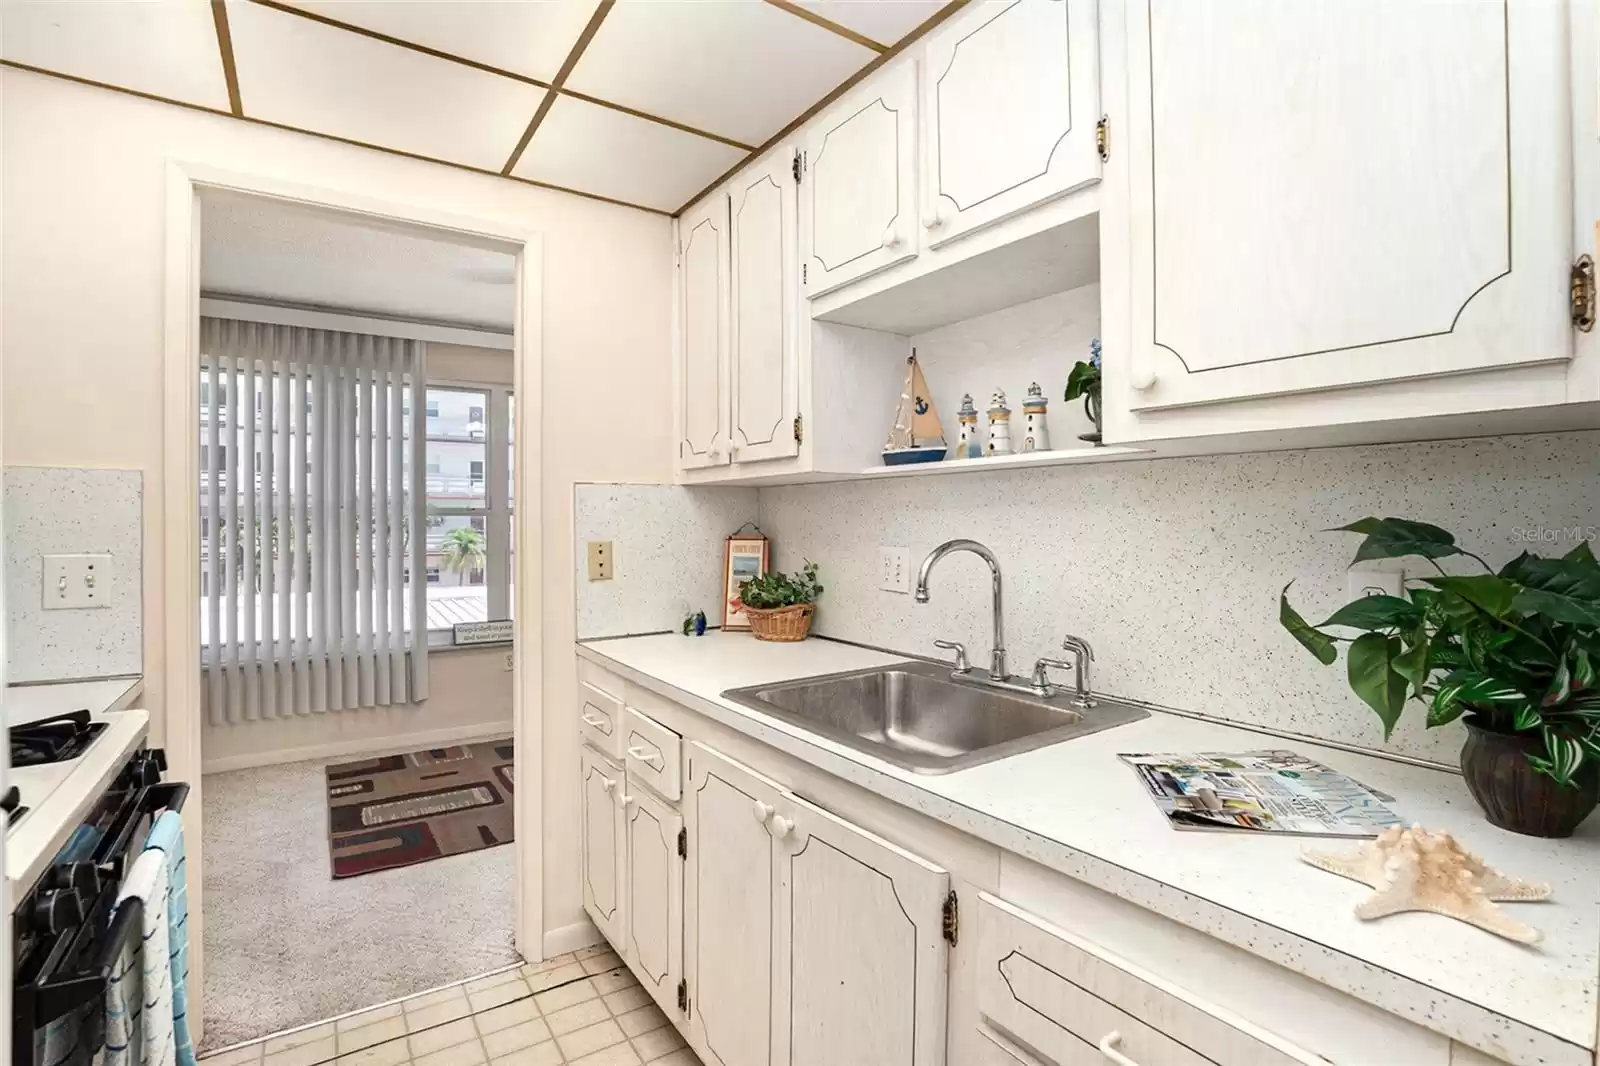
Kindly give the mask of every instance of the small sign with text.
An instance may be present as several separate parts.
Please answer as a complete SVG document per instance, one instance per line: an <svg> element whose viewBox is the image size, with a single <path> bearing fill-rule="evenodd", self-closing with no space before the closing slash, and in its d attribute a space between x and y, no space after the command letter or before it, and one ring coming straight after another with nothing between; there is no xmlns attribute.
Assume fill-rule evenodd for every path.
<svg viewBox="0 0 1600 1066"><path fill-rule="evenodd" d="M514 624L512 620L500 620L480 622L458 623L453 626L453 640L455 645L481 645L511 643L514 637Z"/></svg>

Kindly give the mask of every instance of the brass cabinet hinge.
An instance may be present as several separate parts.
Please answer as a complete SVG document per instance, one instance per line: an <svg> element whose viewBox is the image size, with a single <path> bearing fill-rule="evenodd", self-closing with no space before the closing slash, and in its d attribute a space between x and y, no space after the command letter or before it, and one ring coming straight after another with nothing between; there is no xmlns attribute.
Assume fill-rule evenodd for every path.
<svg viewBox="0 0 1600 1066"><path fill-rule="evenodd" d="M690 1003L688 992L687 980L680 980L677 987L677 1001L678 1009L686 1016L688 1015Z"/></svg>
<svg viewBox="0 0 1600 1066"><path fill-rule="evenodd" d="M1096 132L1095 136L1097 153L1102 162L1108 161L1110 149L1109 116L1103 114L1096 124Z"/></svg>
<svg viewBox="0 0 1600 1066"><path fill-rule="evenodd" d="M802 266L802 281L803 285L808 283L808 269L807 264L803 263Z"/></svg>
<svg viewBox="0 0 1600 1066"><path fill-rule="evenodd" d="M1571 316L1572 324L1581 331L1588 332L1594 328L1596 296L1595 264L1590 255L1584 253L1574 264L1571 271L1570 290Z"/></svg>
<svg viewBox="0 0 1600 1066"><path fill-rule="evenodd" d="M796 443L803 443L803 415L797 414L793 421L793 436Z"/></svg>
<svg viewBox="0 0 1600 1066"><path fill-rule="evenodd" d="M688 836L686 828L680 828L677 839L677 852L680 858L687 858L688 846Z"/></svg>
<svg viewBox="0 0 1600 1066"><path fill-rule="evenodd" d="M959 933L959 900L956 892L951 890L945 900L942 907L942 927L943 937L952 947L957 944Z"/></svg>
<svg viewBox="0 0 1600 1066"><path fill-rule="evenodd" d="M792 161L792 173L795 184L799 185L802 181L803 165L801 152L797 149L794 154Z"/></svg>

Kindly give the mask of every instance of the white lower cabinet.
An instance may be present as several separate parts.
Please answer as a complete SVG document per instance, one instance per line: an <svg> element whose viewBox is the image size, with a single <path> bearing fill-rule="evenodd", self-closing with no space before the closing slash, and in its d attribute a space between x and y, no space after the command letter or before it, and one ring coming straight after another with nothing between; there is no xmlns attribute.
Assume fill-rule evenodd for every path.
<svg viewBox="0 0 1600 1066"><path fill-rule="evenodd" d="M628 931L622 954L647 990L668 1015L677 1015L677 989L683 974L683 819L675 809L630 778L628 795L624 801L626 886L624 902Z"/></svg>
<svg viewBox="0 0 1600 1066"><path fill-rule="evenodd" d="M948 956L941 918L950 883L946 871L788 793L771 820L777 866L773 1066L828 1064L871 1066L937 1066L944 1062Z"/></svg>
<svg viewBox="0 0 1600 1066"><path fill-rule="evenodd" d="M618 797L624 794L624 772L595 751L585 747L580 752L580 834L584 908L601 933L614 945L624 944L626 931L623 887L625 882L624 823L623 807Z"/></svg>
<svg viewBox="0 0 1600 1066"><path fill-rule="evenodd" d="M948 959L940 920L949 882L945 871L784 791L774 782L700 744L690 748L690 789L685 801L691 853L685 876L690 1031L708 1066L853 1066L939 1066L943 1063Z"/></svg>

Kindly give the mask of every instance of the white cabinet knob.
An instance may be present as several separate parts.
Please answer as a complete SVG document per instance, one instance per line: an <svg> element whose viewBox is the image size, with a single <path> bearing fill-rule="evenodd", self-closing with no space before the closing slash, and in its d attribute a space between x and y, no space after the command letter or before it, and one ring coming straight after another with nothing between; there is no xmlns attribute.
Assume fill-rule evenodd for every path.
<svg viewBox="0 0 1600 1066"><path fill-rule="evenodd" d="M795 824L792 820L779 816L775 816L771 819L769 828L773 836L779 839L787 838L794 829Z"/></svg>
<svg viewBox="0 0 1600 1066"><path fill-rule="evenodd" d="M1108 1061L1116 1066L1140 1066L1135 1061L1120 1053L1120 1047L1122 1038L1119 1032L1113 1030L1104 1037L1097 1045L1099 1051Z"/></svg>
<svg viewBox="0 0 1600 1066"><path fill-rule="evenodd" d="M768 818L772 815L774 808L768 804L758 800L753 803L753 814L757 823L765 823Z"/></svg>
<svg viewBox="0 0 1600 1066"><path fill-rule="evenodd" d="M1155 385L1157 377L1153 370L1146 367L1136 367L1130 370L1129 382L1134 389L1141 392L1148 391Z"/></svg>
<svg viewBox="0 0 1600 1066"><path fill-rule="evenodd" d="M925 229L930 231L936 229L942 225L944 220L936 207L922 217L922 224Z"/></svg>
<svg viewBox="0 0 1600 1066"><path fill-rule="evenodd" d="M617 795L617 801L620 807L625 809L635 801L636 797L619 792Z"/></svg>
<svg viewBox="0 0 1600 1066"><path fill-rule="evenodd" d="M615 787L617 782L613 779L602 777L602 787L604 791L611 792Z"/></svg>
<svg viewBox="0 0 1600 1066"><path fill-rule="evenodd" d="M898 247L901 243L901 238L892 226L886 230L882 239L882 248L888 250L892 250Z"/></svg>

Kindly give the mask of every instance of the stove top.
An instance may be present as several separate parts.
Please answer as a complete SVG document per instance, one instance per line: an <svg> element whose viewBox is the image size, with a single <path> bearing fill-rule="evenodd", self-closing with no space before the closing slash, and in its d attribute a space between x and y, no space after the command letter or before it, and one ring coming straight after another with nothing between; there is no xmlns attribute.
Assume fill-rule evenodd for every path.
<svg viewBox="0 0 1600 1066"><path fill-rule="evenodd" d="M107 726L105 722L92 722L89 710L81 710L8 728L11 767L37 766L68 761L81 755Z"/></svg>

